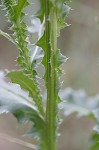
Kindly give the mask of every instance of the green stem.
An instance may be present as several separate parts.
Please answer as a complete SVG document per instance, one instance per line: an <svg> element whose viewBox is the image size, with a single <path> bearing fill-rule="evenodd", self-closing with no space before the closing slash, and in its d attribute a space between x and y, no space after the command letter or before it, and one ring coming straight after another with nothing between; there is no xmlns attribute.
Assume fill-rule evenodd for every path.
<svg viewBox="0 0 99 150"><path fill-rule="evenodd" d="M56 122L57 116L57 101L58 97L57 86L57 82L56 61L56 56L55 56L57 48L57 24L56 9L50 6L50 4L49 0L46 0L45 14L46 18L45 20L46 22L45 32L46 40L46 64L47 70L46 74L47 86L47 99L46 116L46 136L47 134L46 141L46 150L56 150L56 131L57 127Z"/></svg>
<svg viewBox="0 0 99 150"><path fill-rule="evenodd" d="M26 3L26 0L22 0L22 4L21 2L19 6L17 9L16 15L17 13L18 15L16 17L16 23L19 28L20 26L20 20L22 11ZM18 3L19 3L19 2L18 1Z"/></svg>

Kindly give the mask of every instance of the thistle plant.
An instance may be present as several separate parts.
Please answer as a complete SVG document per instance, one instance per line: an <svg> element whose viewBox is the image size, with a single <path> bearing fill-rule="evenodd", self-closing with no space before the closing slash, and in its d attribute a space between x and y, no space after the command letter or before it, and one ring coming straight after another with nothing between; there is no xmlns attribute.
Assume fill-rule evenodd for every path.
<svg viewBox="0 0 99 150"><path fill-rule="evenodd" d="M80 96L78 102L77 95L79 96L79 92L77 92L70 90L68 94L68 89L64 90L64 92L59 92L61 85L60 79L62 72L61 65L66 61L66 57L62 55L60 51L57 47L57 39L60 34L61 29L67 26L66 19L69 12L70 8L67 4L69 0L39 0L40 5L40 9L34 15L32 19L34 19L37 26L37 21L40 23L38 36L38 40L33 44L28 34L28 31L31 30L24 21L25 14L24 8L34 4L26 0L2 0L2 4L1 7L6 10L6 14L7 18L11 25L10 30L12 31L11 35L0 30L0 34L2 35L10 41L17 47L19 51L19 55L17 59L17 63L20 67L20 70L8 71L5 73L1 73L0 78L0 113L6 113L10 112L17 118L18 122L23 123L27 122L32 122L32 126L31 130L26 133L30 135L38 141L38 144L33 149L46 150L57 150L57 137L58 129L60 122L60 109L63 108L63 111L66 116L76 111L80 116L87 116L91 115L98 120L96 109L98 109L98 100L96 99L92 108L90 105L87 101L86 102L87 98L84 94ZM37 68L40 64L41 61L44 71L44 75L40 76L44 82L46 90L46 99L41 93L41 88L39 84L39 74ZM4 78L7 77L11 80L11 83L7 83ZM36 33L36 27L31 31Z"/></svg>

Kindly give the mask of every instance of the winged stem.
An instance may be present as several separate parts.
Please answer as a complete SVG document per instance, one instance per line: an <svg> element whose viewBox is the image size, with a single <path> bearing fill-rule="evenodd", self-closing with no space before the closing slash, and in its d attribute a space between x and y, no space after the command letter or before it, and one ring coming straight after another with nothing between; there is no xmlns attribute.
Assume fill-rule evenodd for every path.
<svg viewBox="0 0 99 150"><path fill-rule="evenodd" d="M45 11L45 21L46 27L45 31L46 45L46 66L47 70L46 74L47 88L47 99L46 116L46 136L47 134L46 143L47 145L46 150L55 150L56 148L56 127L57 127L56 123L57 115L56 117L57 111L57 101L58 97L57 86L57 77L56 60L56 56L55 56L57 48L57 24L56 9L53 7L51 7L49 0L46 0Z"/></svg>

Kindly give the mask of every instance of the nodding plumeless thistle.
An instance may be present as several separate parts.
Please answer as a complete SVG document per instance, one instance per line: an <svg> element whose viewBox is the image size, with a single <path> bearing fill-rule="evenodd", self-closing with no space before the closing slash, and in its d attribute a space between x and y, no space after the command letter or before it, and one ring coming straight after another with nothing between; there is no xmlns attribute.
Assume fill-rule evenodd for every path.
<svg viewBox="0 0 99 150"><path fill-rule="evenodd" d="M26 12L35 4L31 1L25 0L2 0L1 8L5 10L8 22L10 22L10 26L11 34L6 33L0 30L0 34L2 35L14 44L17 48L19 52L19 55L17 59L17 63L21 69L18 70L8 71L5 73L1 73L0 80L0 113L5 113L11 112L17 119L20 123L31 122L32 126L30 130L26 133L31 136L37 140L37 145L34 146L33 149L44 150L57 150L57 138L59 125L61 121L60 116L60 109L63 108L65 114L68 115L74 112L76 112L82 116L87 116L90 114L97 118L97 112L93 111L97 107L90 108L88 103L86 102L87 98L86 94L80 95L78 90L78 92L68 88L58 94L61 86L60 78L62 73L61 65L68 59L62 55L60 51L57 47L57 39L60 34L60 30L68 25L66 22L66 18L71 8L68 5L69 0L38 0L40 5L40 9L34 14L30 14L30 11ZM44 84L44 88L46 92L45 96L42 95L42 90L39 84L39 77L43 80ZM32 41L31 35L33 35L36 31L38 34L38 38L36 42ZM32 26L28 26L28 24L25 20L24 17L30 18ZM43 68L45 74L38 73L38 68L39 66ZM12 83L7 83L5 80L6 77L10 79ZM79 98L80 102L79 101L75 98ZM94 102L97 103L97 100ZM27 10L24 9L27 8Z"/></svg>

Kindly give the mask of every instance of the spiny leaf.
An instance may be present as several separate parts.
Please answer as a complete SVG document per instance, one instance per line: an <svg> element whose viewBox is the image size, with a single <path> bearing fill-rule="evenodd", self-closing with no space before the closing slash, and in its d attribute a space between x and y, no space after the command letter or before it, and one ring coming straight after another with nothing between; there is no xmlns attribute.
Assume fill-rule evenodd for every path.
<svg viewBox="0 0 99 150"><path fill-rule="evenodd" d="M13 5L12 1L3 0L3 3L6 9L7 9L7 13L8 13L7 15L10 22L11 22L12 26L10 29L14 31L13 37L14 37L15 44L16 44L19 50L20 54L17 60L18 64L23 68L24 68L24 71L25 69L27 74L31 74L32 77L36 76L35 75L33 68L33 64L32 63L34 62L31 62L30 53L30 49L28 47L28 42L26 40L27 36L26 31L27 31L26 29L26 25L23 21L23 17L25 16L25 13L23 13L23 9L30 4L28 2L27 0L19 0Z"/></svg>
<svg viewBox="0 0 99 150"><path fill-rule="evenodd" d="M26 32L26 25L22 20L22 19L25 14L22 12L25 7L26 7L28 3L27 0L18 0L17 3L16 2L14 6L13 3L11 0L3 0L3 4L7 11L7 15L9 20L13 26L11 28L14 32L13 36L15 40L15 44L16 44L20 51L20 55L18 61L19 65L22 67L28 68L29 71L32 72L31 69L32 68L30 60L29 51L27 47L28 43L26 42L26 38L27 36L25 32Z"/></svg>
<svg viewBox="0 0 99 150"><path fill-rule="evenodd" d="M35 103L39 108L42 113L43 113L42 106L43 108L42 104L43 106L42 102L42 99L40 95L40 89L39 89L37 84L36 77L37 73L35 69L35 62L31 62L30 55L30 50L28 48L28 42L26 40L27 36L26 31L26 25L23 21L23 17L25 14L24 12L23 14L23 9L28 5L29 5L28 1L26 0L18 0L16 4L14 6L10 0L9 4L8 1L4 0L5 7L7 8L8 12L8 16L10 16L9 21L10 19L11 23L13 23L12 29L14 32L14 36L13 34L15 41L15 43L19 49L20 54L17 60L18 63L22 68L23 69L25 74L28 75L28 79L29 77L31 82L32 81L35 88L35 91L33 96L32 94L33 100L34 98ZM17 78L17 81L19 84L18 80ZM24 76L25 78L25 75Z"/></svg>
<svg viewBox="0 0 99 150"><path fill-rule="evenodd" d="M15 16L16 20L15 25L12 29L13 29L15 33L14 34L15 39L16 39L17 44L20 50L20 55L18 59L17 60L17 61L21 67L25 68L23 69L27 68L25 69L29 71L27 72L31 72L32 75L33 73L32 66L31 64L29 52L30 50L28 48L28 42L26 40L27 37L26 32L26 24L22 21L24 20L22 20L25 15L23 12L23 9L28 5L30 4L26 1L28 0L18 0L18 3L15 7L14 5L14 9L16 17Z"/></svg>
<svg viewBox="0 0 99 150"><path fill-rule="evenodd" d="M17 5L16 5L13 7L14 9L15 14L16 24L20 25L18 24L20 24L20 20L22 20L24 15L25 15L22 11L25 7L29 5L29 2L26 0L18 0Z"/></svg>
<svg viewBox="0 0 99 150"><path fill-rule="evenodd" d="M51 9L55 7L57 8L55 8L57 11L56 10L57 14L57 20L58 28L56 29L58 33L59 32L61 28L62 26L63 28L63 24L65 24L65 18L69 10L69 6L66 5L67 0L66 2L66 0L59 1L59 0L57 1L50 1L49 4L50 4L49 9L50 13L49 14L49 18L46 18L45 22L46 20L46 22L49 21L49 23L50 27L52 23L51 22L51 14L53 10ZM52 48L51 45L51 36L48 42L47 40L49 39L46 39L46 34L47 30L46 32L47 29L45 29L45 31L43 35L36 44L37 45L43 49L44 50L44 54L45 54L43 58L42 64L45 66L45 77L44 75L45 81L46 79L46 75L47 69L46 71L47 65L47 61L48 61L46 57L47 53L46 41L48 44L49 42L50 48ZM61 54L59 49L57 49L57 52L56 50L54 57L55 55L55 59L56 63L55 61L56 66L55 66L56 68L54 69L58 71L55 72L57 72L57 76L58 78L60 74L59 71L60 70L59 66L66 61L66 57ZM49 63L53 61L51 59L53 58L50 58ZM41 1L40 1L42 5L45 2ZM61 27L59 26L58 22L59 23L60 21ZM53 49L50 53L51 53L50 55L54 54L52 53ZM44 82L48 83L46 81ZM43 15L44 17L44 14Z"/></svg>
<svg viewBox="0 0 99 150"><path fill-rule="evenodd" d="M43 114L44 114L43 106L42 102L42 98L40 94L39 93L39 88L37 88L37 83L35 83L35 80L30 78L28 78L30 77L26 75L21 71L11 71L13 72L9 72L7 75L7 77L9 77L13 83L16 83L20 85L21 87L29 92L29 96L33 98L33 100L35 103L35 104L42 115Z"/></svg>
<svg viewBox="0 0 99 150"><path fill-rule="evenodd" d="M67 16L68 15L71 8L67 5L67 1L65 0L60 0L62 1L58 0L56 2L57 11L58 21L57 20L58 26L58 31L57 32L59 37L60 33L60 30L65 27L68 26L68 25L65 20ZM68 1L69 1L70 0L68 0Z"/></svg>
<svg viewBox="0 0 99 150"><path fill-rule="evenodd" d="M65 62L66 62L67 59L66 56L62 55L59 49L58 48L56 52L56 56L57 62L56 67L58 67Z"/></svg>
<svg viewBox="0 0 99 150"><path fill-rule="evenodd" d="M44 126L44 122L37 109L35 106L35 105L30 97L28 97L28 93L23 91L19 86L15 84L7 83L5 81L3 76L1 79L0 77L0 113L6 113L11 112L17 119L20 123L24 123L25 122L30 121L34 124L32 128L34 127L36 129L34 129L37 133L37 135L43 136L42 133L43 135ZM33 135L33 130L31 131ZM36 134L35 132L34 134Z"/></svg>
<svg viewBox="0 0 99 150"><path fill-rule="evenodd" d="M67 62L65 61L69 58L67 58L63 55L61 53L59 49L57 49L55 55L56 62L56 66L55 66L57 69L57 73L61 70L62 73L62 70L60 69L60 65L64 63L65 62ZM37 46L41 47L44 51L45 55L46 54L46 50L45 37L45 32L44 34L41 38L36 44ZM46 63L46 58L44 55L42 62L42 63L45 67L46 70L46 65L47 61ZM60 72L59 75L61 75Z"/></svg>
<svg viewBox="0 0 99 150"><path fill-rule="evenodd" d="M7 16L8 17L8 21L14 23L15 23L15 13L13 7L13 1L9 0L2 0L2 5L7 11L6 17Z"/></svg>

